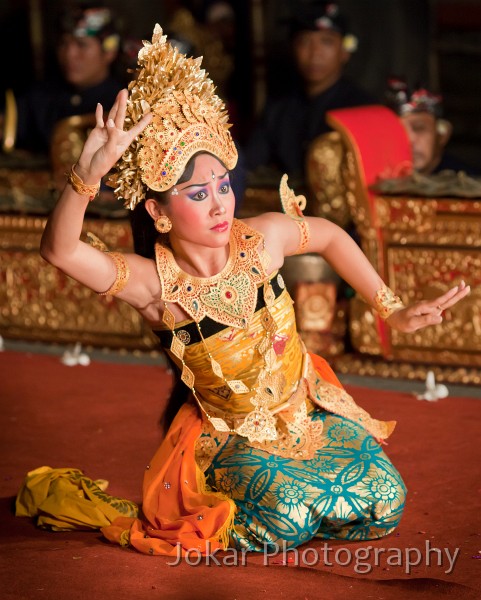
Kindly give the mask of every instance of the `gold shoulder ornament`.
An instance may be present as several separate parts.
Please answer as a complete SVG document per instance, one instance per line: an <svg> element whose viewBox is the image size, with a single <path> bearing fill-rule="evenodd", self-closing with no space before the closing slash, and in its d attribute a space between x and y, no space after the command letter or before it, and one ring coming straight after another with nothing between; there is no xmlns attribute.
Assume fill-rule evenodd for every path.
<svg viewBox="0 0 481 600"><path fill-rule="evenodd" d="M287 185L288 178L287 174L284 174L281 179L279 190L281 203L283 212L294 220L298 226L300 231L300 242L295 254L302 254L308 245L310 237L309 227L307 222L304 217L303 212L306 206L306 198L302 195L296 195L292 189Z"/></svg>

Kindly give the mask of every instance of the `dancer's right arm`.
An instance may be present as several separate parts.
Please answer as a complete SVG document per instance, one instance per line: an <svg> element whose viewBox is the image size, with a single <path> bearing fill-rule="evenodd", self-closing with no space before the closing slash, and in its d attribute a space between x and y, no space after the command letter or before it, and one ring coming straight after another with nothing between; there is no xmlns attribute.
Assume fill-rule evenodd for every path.
<svg viewBox="0 0 481 600"><path fill-rule="evenodd" d="M80 237L85 213L90 197L77 193L69 183L65 188L48 220L42 239L40 252L43 258L83 284L98 292L106 291L114 282L116 275L115 265L106 253L100 251L81 241ZM127 131L123 130L126 109L127 91L121 90L105 124L102 106L98 104L96 112L96 126L92 131L86 141L75 170L85 185L95 185L107 174L133 140L148 124L151 118L150 114L145 115L137 124ZM128 259L133 284L137 278L141 279L145 260L135 255L129 255Z"/></svg>

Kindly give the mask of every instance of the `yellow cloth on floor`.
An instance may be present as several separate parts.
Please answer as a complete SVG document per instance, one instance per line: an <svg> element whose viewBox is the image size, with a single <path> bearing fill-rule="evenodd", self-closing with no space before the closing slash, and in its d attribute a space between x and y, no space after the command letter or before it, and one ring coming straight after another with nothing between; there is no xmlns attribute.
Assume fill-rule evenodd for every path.
<svg viewBox="0 0 481 600"><path fill-rule="evenodd" d="M108 482L104 480L93 480L85 476L80 470L72 468L52 468L43 466L28 473L16 498L16 516L37 517L37 526L55 531L62 531L84 529L99 529L108 525L118 517L138 517L138 506L132 502L105 494Z"/></svg>

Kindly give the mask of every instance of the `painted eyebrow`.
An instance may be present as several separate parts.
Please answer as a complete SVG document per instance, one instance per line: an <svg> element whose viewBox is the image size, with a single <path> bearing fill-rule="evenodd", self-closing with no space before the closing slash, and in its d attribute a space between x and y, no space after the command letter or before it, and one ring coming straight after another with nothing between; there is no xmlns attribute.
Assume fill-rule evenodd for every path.
<svg viewBox="0 0 481 600"><path fill-rule="evenodd" d="M208 182L204 183L194 184L191 184L182 188L178 188L182 191L192 187L204 187L208 185ZM225 173L217 177L218 180L220 180L224 178L228 175L228 171L225 172Z"/></svg>

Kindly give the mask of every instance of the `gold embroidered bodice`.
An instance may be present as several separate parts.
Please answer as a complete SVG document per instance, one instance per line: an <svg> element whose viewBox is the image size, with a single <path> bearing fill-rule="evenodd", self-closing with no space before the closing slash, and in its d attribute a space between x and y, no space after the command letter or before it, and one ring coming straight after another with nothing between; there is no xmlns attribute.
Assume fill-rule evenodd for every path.
<svg viewBox="0 0 481 600"><path fill-rule="evenodd" d="M182 373L182 378L190 388L206 416L205 429L218 439L233 433L245 436L250 445L263 448L276 455L308 459L321 445L322 423L309 417L315 405L358 422L377 438L388 437L393 424L377 421L357 405L345 390L323 380L315 370L297 332L293 304L280 274L266 274L267 257L262 245L262 236L243 224L233 229L229 261L220 275L209 279L195 279L182 272L167 249L157 248L157 263L166 301L177 303L194 318L177 323L170 317L164 320L169 328L158 333L163 346ZM237 285L237 277L243 270L253 268L241 285ZM233 308L226 290L237 294L237 306ZM247 302L239 298L245 291Z"/></svg>
<svg viewBox="0 0 481 600"><path fill-rule="evenodd" d="M233 415L247 414L252 409L251 400L255 392L251 391L242 394L236 393L218 378L213 376L208 351L221 366L227 380L241 380L249 388L254 387L259 373L263 366L263 359L257 348L265 336L265 331L261 322L263 314L262 308L251 319L248 329L228 327L206 338L204 343L187 344L184 354L184 360L195 375L195 389L203 403L217 413L224 412ZM282 379L278 397L272 399L271 408L279 406L285 402L293 392L301 374L303 358L302 345L296 330L292 302L287 290L283 290L276 302L273 312L277 327L273 346L276 357L272 371ZM182 336L186 330L181 327L176 332ZM173 360L180 366L178 358L171 354Z"/></svg>

